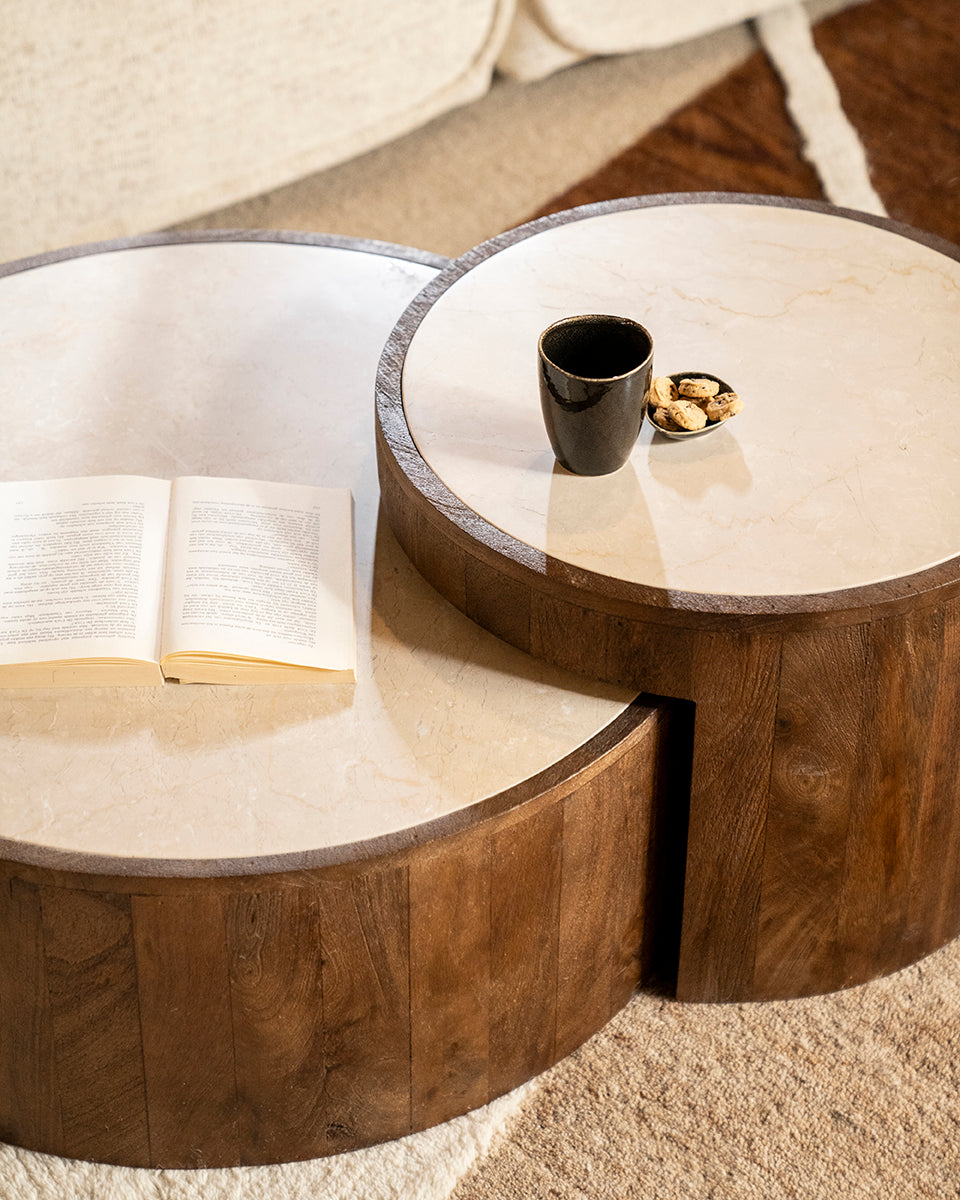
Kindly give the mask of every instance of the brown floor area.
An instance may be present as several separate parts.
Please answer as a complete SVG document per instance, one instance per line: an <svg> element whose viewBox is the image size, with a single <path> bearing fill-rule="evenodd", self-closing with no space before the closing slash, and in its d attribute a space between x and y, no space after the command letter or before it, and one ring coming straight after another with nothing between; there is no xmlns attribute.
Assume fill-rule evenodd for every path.
<svg viewBox="0 0 960 1200"><path fill-rule="evenodd" d="M588 203L629 195L692 191L748 192L823 199L823 193L814 169L802 159L800 139L785 109L783 91L779 78L763 54L758 51L721 83L709 89L600 170L542 208L537 216Z"/></svg>
<svg viewBox="0 0 960 1200"><path fill-rule="evenodd" d="M818 48L837 80L845 110L865 143L872 180L891 216L960 244L960 4L955 0L874 0L862 10L850 10L824 23L815 31Z"/></svg>
<svg viewBox="0 0 960 1200"><path fill-rule="evenodd" d="M872 181L892 217L960 243L960 5L956 0L872 0L822 21L815 29L815 40L836 81L845 110L865 144ZM537 216L585 203L629 195L677 191L720 190L824 198L816 173L803 157L801 141L787 114L782 85L762 52L757 52L742 66L595 173L533 214Z"/></svg>

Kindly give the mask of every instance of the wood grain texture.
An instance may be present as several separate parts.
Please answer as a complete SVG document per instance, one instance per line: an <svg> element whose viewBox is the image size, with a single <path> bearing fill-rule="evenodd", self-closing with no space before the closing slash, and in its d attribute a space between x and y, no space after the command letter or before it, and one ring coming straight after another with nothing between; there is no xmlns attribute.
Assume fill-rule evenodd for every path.
<svg viewBox="0 0 960 1200"><path fill-rule="evenodd" d="M491 844L486 831L473 830L455 840L442 855L418 856L410 865L411 1126L421 1130L486 1102L490 1093L491 931ZM444 939L437 939L436 929L445 929Z"/></svg>
<svg viewBox="0 0 960 1200"><path fill-rule="evenodd" d="M296 872L205 878L97 875L0 862L0 1135L9 1142L54 1154L139 1166L192 1167L281 1162L327 1155L401 1136L477 1107L546 1068L605 1023L643 978L651 831L670 824L654 811L664 803L669 721L662 706L636 703L595 739L445 836L425 836L421 843Z"/></svg>
<svg viewBox="0 0 960 1200"><path fill-rule="evenodd" d="M800 634L784 638L773 750L755 971L768 997L841 987L845 976L838 924L850 814L856 792L865 680L863 671L867 650L865 627L855 626L812 635Z"/></svg>
<svg viewBox="0 0 960 1200"><path fill-rule="evenodd" d="M930 733L938 679L942 638L942 616L937 610L872 623L869 634L857 784L851 807L840 914L840 939L844 947L848 981L895 970L910 960L904 952L907 910L912 886L926 888L923 878L912 879L910 870L928 757L931 748Z"/></svg>
<svg viewBox="0 0 960 1200"><path fill-rule="evenodd" d="M79 1156L95 1159L118 1146L125 1157L144 1159L150 1154L143 1058L137 1016L137 974L130 913L130 897L124 894L67 892L59 888L43 888L41 894L44 957L63 1140L77 1147ZM106 1077L116 1081L109 1095L103 1096L99 1081Z"/></svg>
<svg viewBox="0 0 960 1200"><path fill-rule="evenodd" d="M398 862L371 869L353 877L325 880L318 884L322 912L323 1039L325 1062L323 1093L325 1120L323 1153L335 1153L410 1133L410 1040L407 867Z"/></svg>
<svg viewBox="0 0 960 1200"><path fill-rule="evenodd" d="M498 833L491 843L491 960L493 981L491 1000L491 1088L494 1094L503 1094L556 1062L555 1047L557 1012L558 931L563 839L563 810L559 804L543 811L535 812ZM523 1042L523 1053L519 1056L511 1049ZM521 1039L523 1029L530 1029L532 1036Z"/></svg>
<svg viewBox="0 0 960 1200"><path fill-rule="evenodd" d="M186 1167L216 1167L236 1163L239 1150L239 1109L230 1000L224 897L173 895L132 898L132 922L137 954L138 992L137 1002L146 1084L151 1162Z"/></svg>
<svg viewBox="0 0 960 1200"><path fill-rule="evenodd" d="M760 896L765 849L764 845L779 674L780 639L770 635L724 638L719 635L700 635L694 646L694 686L696 707L684 901L677 994L680 999L733 1000L752 994L757 946Z"/></svg>
<svg viewBox="0 0 960 1200"><path fill-rule="evenodd" d="M928 733L929 744L922 790L919 799L910 869L911 887L908 899L904 942L912 957L927 953L960 934L960 738L956 734L957 714L960 710L960 602L952 601L942 608L942 639L937 692Z"/></svg>
<svg viewBox="0 0 960 1200"><path fill-rule="evenodd" d="M649 757L638 763L633 774L626 779L620 771L605 772L567 799L563 807L561 882L558 911L556 1021L553 1052L555 1059L564 1057L590 1036L589 1026L599 1012L612 1015L622 1007L642 978L644 963L649 961L645 901L649 874L654 815L663 801L651 805L648 798L657 794L659 762ZM590 900L598 891L610 898L606 905L597 905Z"/></svg>
<svg viewBox="0 0 960 1200"><path fill-rule="evenodd" d="M324 1016L321 971L321 911L316 889L291 887L264 888L260 892L232 894L225 904L226 937L238 1111L238 1142L264 1162L283 1162L289 1137L300 1141L320 1141L325 1131L324 1085L327 1061L321 1034Z"/></svg>
<svg viewBox="0 0 960 1200"><path fill-rule="evenodd" d="M956 616L960 593L960 557L899 579L834 592L797 596L699 595L632 584L563 563L489 525L454 496L421 458L405 424L401 385L404 354L427 310L463 274L508 246L561 223L624 210L676 203L724 203L728 196L690 194L619 199L543 218L477 248L449 267L421 293L398 324L382 359L378 382L378 456L384 514L413 563L456 605L504 639L556 665L694 706L689 792L676 807L683 812L686 859L676 994L686 1000L745 1000L806 995L860 982L903 966L957 933L958 839L957 753L948 727L960 684ZM960 250L929 236L869 216L851 216L912 238L956 259ZM822 209L817 202L738 196L736 202ZM930 859L937 837L946 838L951 854Z"/></svg>
<svg viewBox="0 0 960 1200"><path fill-rule="evenodd" d="M0 887L0 1020L3 1024L0 1039L0 1136L4 1141L27 1145L57 1145L63 1143L58 1074L48 992L40 888L35 883L8 876Z"/></svg>

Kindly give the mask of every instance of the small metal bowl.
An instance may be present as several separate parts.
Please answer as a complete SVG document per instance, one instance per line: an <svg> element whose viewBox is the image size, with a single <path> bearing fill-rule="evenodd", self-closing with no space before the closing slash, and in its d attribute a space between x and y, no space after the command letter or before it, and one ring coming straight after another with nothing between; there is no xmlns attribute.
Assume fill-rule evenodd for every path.
<svg viewBox="0 0 960 1200"><path fill-rule="evenodd" d="M726 421L708 422L701 430L667 431L652 419L650 405L645 410L646 419L657 433L666 438L677 440L699 437L717 430L728 424L734 417L729 417ZM677 385L681 380L689 378L702 378L716 381L719 385L719 394L735 390L729 384L715 375L704 371L684 371L667 376Z"/></svg>

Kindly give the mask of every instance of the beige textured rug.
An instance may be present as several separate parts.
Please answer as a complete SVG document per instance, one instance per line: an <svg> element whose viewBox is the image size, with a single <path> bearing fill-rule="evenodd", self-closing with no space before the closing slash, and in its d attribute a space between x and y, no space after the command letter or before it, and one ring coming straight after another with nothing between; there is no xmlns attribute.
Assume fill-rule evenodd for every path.
<svg viewBox="0 0 960 1200"><path fill-rule="evenodd" d="M380 1146L331 1158L276 1166L192 1170L133 1169L85 1163L0 1146L0 1196L5 1200L442 1200L450 1195L457 1182L478 1158L482 1158L535 1085L531 1084L478 1111L424 1133Z"/></svg>
<svg viewBox="0 0 960 1200"><path fill-rule="evenodd" d="M544 1076L497 1151L477 1165L453 1193L452 1200L509 1200L544 1196L556 1200L850 1200L914 1200L960 1196L960 945L954 944L897 975L831 996L766 1004L688 1005L641 994L584 1047Z"/></svg>

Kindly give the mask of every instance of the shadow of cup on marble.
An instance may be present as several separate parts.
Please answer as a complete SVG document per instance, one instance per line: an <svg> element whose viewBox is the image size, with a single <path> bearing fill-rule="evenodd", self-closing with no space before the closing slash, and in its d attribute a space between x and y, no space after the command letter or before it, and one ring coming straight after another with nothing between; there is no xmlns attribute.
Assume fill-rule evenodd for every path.
<svg viewBox="0 0 960 1200"><path fill-rule="evenodd" d="M630 318L606 314L586 314L566 317L544 329L538 340L539 391L544 422L556 460L567 470L578 475L606 475L625 465L637 440L644 415L645 401L652 373L653 339L644 327Z"/></svg>
<svg viewBox="0 0 960 1200"><path fill-rule="evenodd" d="M658 536L635 464L628 462L622 470L588 481L575 478L555 462L551 479L547 515L545 549L547 554L545 572L548 577L566 577L571 565L616 579L623 578L659 587L665 584L665 570Z"/></svg>

